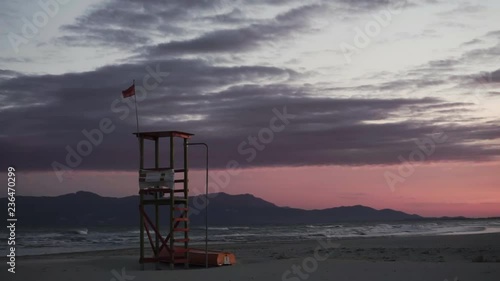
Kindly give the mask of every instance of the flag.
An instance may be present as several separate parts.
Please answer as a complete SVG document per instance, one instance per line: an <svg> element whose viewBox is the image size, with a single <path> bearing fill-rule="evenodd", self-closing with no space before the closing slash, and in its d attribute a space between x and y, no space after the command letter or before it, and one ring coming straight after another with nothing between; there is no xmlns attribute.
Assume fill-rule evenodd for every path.
<svg viewBox="0 0 500 281"><path fill-rule="evenodd" d="M135 95L135 84L134 84L128 88L127 89L122 91L123 98L127 98Z"/></svg>

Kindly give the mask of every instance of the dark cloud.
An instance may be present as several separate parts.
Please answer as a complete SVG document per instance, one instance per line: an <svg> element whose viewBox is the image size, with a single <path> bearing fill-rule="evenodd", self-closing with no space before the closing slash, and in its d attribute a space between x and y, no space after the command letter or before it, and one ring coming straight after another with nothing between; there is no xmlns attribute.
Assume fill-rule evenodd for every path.
<svg viewBox="0 0 500 281"><path fill-rule="evenodd" d="M0 69L0 81L15 77L20 75L20 73L14 71L8 70Z"/></svg>
<svg viewBox="0 0 500 281"><path fill-rule="evenodd" d="M500 55L500 40L497 44L491 47L474 49L464 53L460 59L462 62L467 63L482 63L487 62L493 60L497 60Z"/></svg>
<svg viewBox="0 0 500 281"><path fill-rule="evenodd" d="M495 39L500 39L500 30L495 30L497 31L492 31L488 33L487 33L486 37L497 38Z"/></svg>
<svg viewBox="0 0 500 281"><path fill-rule="evenodd" d="M337 2L344 5L347 8L352 11L371 11L377 9L388 7L396 9L400 9L403 7L413 6L413 4L406 0L338 0Z"/></svg>
<svg viewBox="0 0 500 281"><path fill-rule="evenodd" d="M191 32L188 22L196 23L196 13L200 13L204 9L212 10L217 1L210 5L210 1L182 1L178 0L165 2L152 0L148 1L120 1L114 0L94 7L90 12L77 19L75 23L69 25L63 26L62 31L67 34L63 36L58 41L72 45L103 45L107 46L111 45L124 48L130 48L130 45L135 46L139 46L148 43L153 35L172 35Z"/></svg>
<svg viewBox="0 0 500 281"><path fill-rule="evenodd" d="M253 1L231 0L197 1L175 0L170 1L152 0L145 1L135 0L113 0L93 7L88 13L77 19L74 23L64 26L61 30L64 34L57 40L65 44L90 46L95 45L113 46L127 49L133 46L137 47L146 45L154 39L164 41L156 48L176 53L183 52L223 52L228 49L235 50L246 50L266 42L275 42L293 34L301 33L310 29L309 22L322 17L329 20L341 12L348 14L362 13L389 7L397 9L415 5L405 0L354 0L318 1L313 4L309 4L302 1L287 1L267 0ZM263 20L261 11L269 11L274 7L280 7L281 14ZM232 43L236 46L231 48Z"/></svg>
<svg viewBox="0 0 500 281"><path fill-rule="evenodd" d="M464 160L469 161L485 161L500 154L498 150L476 142L480 140L500 138L500 130L492 124L457 125L461 120L448 117L448 125L436 125L431 121L413 120L385 123L397 112L407 107L420 109L439 118L439 110L467 108L468 104L445 102L439 99L374 99L317 97L313 86L295 86L301 74L285 69L259 66L217 67L200 60L167 60L158 62L161 71L170 72L158 88L150 92L145 100L139 103L141 130L183 130L197 134L194 140L207 142L211 147L213 167L223 167L231 159L245 166L282 166L335 164L346 165L385 164L398 163L398 156L408 154L416 148L415 140L435 134L435 130L445 131L450 137L449 141L439 145L431 160L436 161ZM134 170L137 165L137 143L131 134L135 129L135 120L132 106L126 119L119 119L123 112L113 112L110 107L114 100L120 101L120 91L128 86L132 79L144 76L146 65L127 64L100 68L95 71L54 75L16 77L0 82L0 97L9 107L1 109L0 118L4 121L0 126L1 163L7 165L15 162L24 170L50 170L52 161L65 162L66 146L74 147L85 138L81 131L97 129L102 118L110 118L116 128L114 132L104 137L104 142L85 157L79 169ZM267 128L275 110L284 111L295 116L282 132L276 133L272 142L259 152L254 160L247 163L248 154L238 152L238 147L252 135L257 137L261 128ZM203 164L193 158L193 165ZM150 62L151 67L156 69L156 63ZM120 102L122 109L129 108Z"/></svg>
<svg viewBox="0 0 500 281"><path fill-rule="evenodd" d="M469 75L458 75L453 77L453 79L459 81L463 86L482 87L490 86L490 84L493 84L500 83L500 68L499 70L488 72L489 71L484 71L477 73L476 73Z"/></svg>
<svg viewBox="0 0 500 281"><path fill-rule="evenodd" d="M484 42L483 40L479 39L476 38L476 39L471 40L466 42L461 45L463 46L467 46L476 45Z"/></svg>
<svg viewBox="0 0 500 281"><path fill-rule="evenodd" d="M225 1L221 0L209 1L194 1L176 0L167 2L158 0L140 1L136 0L124 1L114 0L94 7L90 12L77 19L75 23L63 27L62 31L67 33L58 40L69 45L81 44L86 45L112 45L118 47L140 46L149 43L151 39L160 36L167 36L172 40L173 38L200 35L200 32L209 31L209 23L214 24L227 22L228 18L218 14L229 8L245 8L239 1ZM238 22L237 14L233 14L230 23L232 25L245 22L243 18ZM244 2L248 5L264 4L264 1L250 2ZM270 5L277 4L271 1Z"/></svg>
<svg viewBox="0 0 500 281"><path fill-rule="evenodd" d="M500 83L500 69L497 70L492 72L487 79L488 82L493 83Z"/></svg>
<svg viewBox="0 0 500 281"><path fill-rule="evenodd" d="M274 19L264 23L258 24L254 24L245 27L234 29L219 30L207 33L199 37L192 39L180 41L172 41L167 43L163 43L148 49L147 54L156 56L167 55L189 54L212 53L234 53L258 50L261 45L267 43L278 42L289 36L303 32L309 28L308 24L311 14L316 14L324 11L326 7L315 5L299 7L279 15Z"/></svg>

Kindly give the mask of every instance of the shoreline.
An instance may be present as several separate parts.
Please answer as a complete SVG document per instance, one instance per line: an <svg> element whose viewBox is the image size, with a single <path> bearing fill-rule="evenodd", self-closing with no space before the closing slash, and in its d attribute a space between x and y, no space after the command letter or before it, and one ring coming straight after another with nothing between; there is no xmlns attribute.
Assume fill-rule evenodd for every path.
<svg viewBox="0 0 500 281"><path fill-rule="evenodd" d="M445 242L441 245L448 245L443 249L454 249L451 246L451 241L461 241L461 245L465 241L468 245L472 244L482 252L486 252L490 244L490 241L497 240L500 242L500 233L496 232L494 233L476 233L445 235L435 235L431 236L423 235L401 236L360 237L338 238L329 238L323 237L316 239L292 240L257 242L250 242L238 243L236 242L208 244L208 250L237 251L252 249L284 247L296 245L301 245L303 246L315 244L322 240L327 241L332 241L336 244L339 244L339 249L348 251L341 253L346 254L352 248L356 250L362 249L362 247L356 248L356 245L371 246L380 246L375 248L383 248L391 249L410 243L415 248L426 248L428 244L436 245L435 240ZM94 256L98 254L111 256L132 255L139 251L139 247L126 247L128 248L96 250L54 253L35 255L27 255L17 256L21 259L31 260L41 258L63 258ZM204 249L204 244L196 244L190 248ZM494 262L500 262L500 243L498 243L499 253ZM435 241L434 242L429 244L429 240Z"/></svg>
<svg viewBox="0 0 500 281"><path fill-rule="evenodd" d="M381 281L422 280L451 281L456 277L462 280L498 281L500 276L500 233L490 234L460 235L447 236L371 237L307 240L288 242L280 242L224 244L209 244L209 249L232 252L236 255L237 264L230 266L208 268L196 267L186 270L179 268L171 271L168 264L159 264L160 271L156 269L156 264L145 264L145 271L141 270L138 260L138 248L29 256L18 257L17 273L7 277L12 279L4 279L6 271L0 272L0 279L5 280L39 281L72 280L118 280L116 274L125 273L135 280L164 280L168 278L178 280L193 281L202 279L215 280L277 280L290 281L313 280L360 280ZM297 267L307 269L308 278L302 278L293 272Z"/></svg>

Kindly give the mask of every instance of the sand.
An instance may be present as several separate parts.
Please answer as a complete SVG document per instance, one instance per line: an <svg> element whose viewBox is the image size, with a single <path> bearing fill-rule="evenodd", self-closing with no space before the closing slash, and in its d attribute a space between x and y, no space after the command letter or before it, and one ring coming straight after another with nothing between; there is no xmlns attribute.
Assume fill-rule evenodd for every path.
<svg viewBox="0 0 500 281"><path fill-rule="evenodd" d="M15 274L8 273L5 265L0 274L0 280L44 281L49 280L108 280L112 281L151 280L182 280L186 281L213 280L288 280L292 281L309 280L333 280L408 281L413 280L438 281L471 280L478 281L500 281L500 234L482 234L474 235L419 237L358 238L354 239L305 241L281 243L253 243L214 245L210 248L230 251L236 254L238 261L237 265L205 269L198 268L170 270L166 264L156 271L154 264L146 264L146 270L142 271L138 261L137 249L133 249L23 257L19 257Z"/></svg>

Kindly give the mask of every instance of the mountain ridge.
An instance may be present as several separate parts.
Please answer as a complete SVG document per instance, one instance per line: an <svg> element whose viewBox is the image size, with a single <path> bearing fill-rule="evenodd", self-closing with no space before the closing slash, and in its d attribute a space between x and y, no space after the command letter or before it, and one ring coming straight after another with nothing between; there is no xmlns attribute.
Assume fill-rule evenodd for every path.
<svg viewBox="0 0 500 281"><path fill-rule="evenodd" d="M248 193L235 195L220 192L209 194L208 201L209 220L211 225L236 225L324 223L372 221L395 221L425 219L421 216L390 209L379 210L361 205L332 207L324 209L307 210L290 207L282 207ZM137 225L139 220L138 207L139 199L137 195L118 198L114 197L105 197L88 191L80 191L52 197L16 196L17 215L20 225L31 226L79 226L86 225L133 226ZM190 196L190 220L194 226L204 224L205 195ZM165 207L161 214L164 219L168 211ZM8 199L0 198L0 202Z"/></svg>

